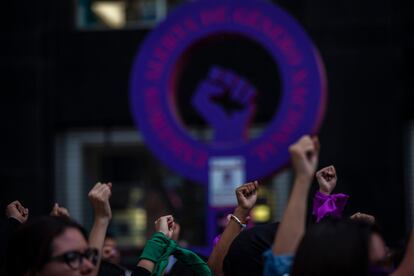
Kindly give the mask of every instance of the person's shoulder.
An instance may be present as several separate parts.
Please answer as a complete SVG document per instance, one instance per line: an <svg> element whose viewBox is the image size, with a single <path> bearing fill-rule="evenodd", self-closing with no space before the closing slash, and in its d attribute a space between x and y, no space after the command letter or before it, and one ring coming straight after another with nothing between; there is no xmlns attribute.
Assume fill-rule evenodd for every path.
<svg viewBox="0 0 414 276"><path fill-rule="evenodd" d="M144 268L142 267L136 266L132 268L131 269L131 276L150 276L151 274L151 272Z"/></svg>
<svg viewBox="0 0 414 276"><path fill-rule="evenodd" d="M269 245L271 245L274 239L274 235L275 235L279 225L279 222L271 222L273 223L260 224L241 232L240 234L240 238L247 237L249 237L249 239L258 239L267 242L269 242Z"/></svg>
<svg viewBox="0 0 414 276"><path fill-rule="evenodd" d="M102 260L100 264L98 276L115 275L125 275L125 269L115 264ZM148 275L146 274L136 274L139 275Z"/></svg>

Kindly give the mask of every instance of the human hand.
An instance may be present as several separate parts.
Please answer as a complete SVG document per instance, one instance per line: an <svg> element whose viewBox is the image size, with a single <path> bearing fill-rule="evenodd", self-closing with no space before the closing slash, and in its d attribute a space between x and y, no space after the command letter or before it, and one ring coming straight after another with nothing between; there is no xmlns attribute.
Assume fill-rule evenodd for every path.
<svg viewBox="0 0 414 276"><path fill-rule="evenodd" d="M178 242L181 228L180 224L176 222L174 222L174 225L172 231L173 229L173 233L171 239L177 242Z"/></svg>
<svg viewBox="0 0 414 276"><path fill-rule="evenodd" d="M17 220L21 223L23 223L27 221L29 215L29 211L27 207L26 209L20 202L16 200L7 205L5 212L6 213L6 217L9 218L11 217Z"/></svg>
<svg viewBox="0 0 414 276"><path fill-rule="evenodd" d="M109 221L111 219L112 215L109 199L112 193L111 191L112 187L112 183L102 183L98 182L90 191L88 195L90 201L92 205L94 212L95 219L101 220L101 219Z"/></svg>
<svg viewBox="0 0 414 276"><path fill-rule="evenodd" d="M354 214L353 214L350 218L354 220L366 222L370 224L374 224L375 222L375 217L371 215L363 213L358 212Z"/></svg>
<svg viewBox="0 0 414 276"><path fill-rule="evenodd" d="M246 222L251 209L252 209L256 202L257 198L257 192L259 188L258 183L258 181L253 181L255 182L251 182L244 184L236 189L235 191L237 199L238 205L234 211L234 215L238 217L240 219L245 223Z"/></svg>
<svg viewBox="0 0 414 276"><path fill-rule="evenodd" d="M214 130L214 140L217 142L223 142L241 140L245 139L249 121L251 120L254 114L255 108L254 98L256 94L254 86L242 78L234 72L214 65L210 70L208 77L200 83L196 91L192 100L192 104L197 110L203 118Z"/></svg>
<svg viewBox="0 0 414 276"><path fill-rule="evenodd" d="M65 217L69 218L70 216L70 215L67 209L58 205L58 203L55 203L50 213L50 216L61 217Z"/></svg>
<svg viewBox="0 0 414 276"><path fill-rule="evenodd" d="M319 155L319 149L320 147L318 138L316 136L312 137L308 135L304 135L297 142L289 147L289 151L291 155L291 159L294 171L295 171L296 177L302 178L309 181L313 178L317 167Z"/></svg>
<svg viewBox="0 0 414 276"><path fill-rule="evenodd" d="M329 196L334 189L336 185L337 181L337 176L335 168L333 165L332 165L319 170L316 174L316 178L319 184L319 191Z"/></svg>
<svg viewBox="0 0 414 276"><path fill-rule="evenodd" d="M161 232L166 236L171 239L173 235L174 231L174 227L175 225L173 216L169 215L165 216L163 216L159 218L154 222L155 226L155 230L158 232Z"/></svg>

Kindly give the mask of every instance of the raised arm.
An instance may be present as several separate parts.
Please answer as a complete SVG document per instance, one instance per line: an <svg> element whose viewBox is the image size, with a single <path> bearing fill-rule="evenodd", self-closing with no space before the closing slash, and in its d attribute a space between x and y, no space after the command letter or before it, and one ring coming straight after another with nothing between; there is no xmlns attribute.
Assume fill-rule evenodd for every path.
<svg viewBox="0 0 414 276"><path fill-rule="evenodd" d="M4 265L4 261L6 253L7 246L10 238L19 226L27 221L29 214L29 210L23 206L20 202L16 200L7 205L5 213L7 220L0 225L0 274L2 269Z"/></svg>
<svg viewBox="0 0 414 276"><path fill-rule="evenodd" d="M97 183L91 190L88 195L90 201L93 208L94 214L94 221L89 237L89 243L90 247L97 248L99 251L99 258L97 266L98 268L101 260L102 251L107 229L112 215L109 199L112 193L111 191L112 187L112 183ZM98 273L98 270L95 270L96 274Z"/></svg>
<svg viewBox="0 0 414 276"><path fill-rule="evenodd" d="M137 266L145 269L150 272L153 272L156 263L164 253L165 249L165 246L153 239L152 239L147 242L144 248L143 252L137 265ZM173 235L175 227L173 226L175 225L173 216L167 215L168 216L163 216L159 218L154 222L155 226L156 233L162 233L166 238L171 239Z"/></svg>
<svg viewBox="0 0 414 276"><path fill-rule="evenodd" d="M316 173L316 178L318 182L319 186L319 191L315 195L313 201L313 213L316 217L316 222L320 222L324 217L328 216L337 217L341 217L349 196L345 194L332 194L332 192L336 186L337 180L337 174L334 166L331 165L323 168Z"/></svg>
<svg viewBox="0 0 414 276"><path fill-rule="evenodd" d="M272 249L274 255L293 255L305 231L305 226L308 194L317 166L319 154L319 143L317 137L303 136L300 140L291 146L290 145L289 151L291 155L291 160L295 174L293 188L289 200L280 225L277 232Z"/></svg>
<svg viewBox="0 0 414 276"><path fill-rule="evenodd" d="M215 275L223 275L223 261L227 253L230 246L234 239L240 232L244 227L241 225L246 223L246 220L251 210L255 204L257 199L258 183L257 181L245 184L241 186L236 189L236 194L238 205L235 209L233 214L220 239L214 248L208 260L208 264L214 276Z"/></svg>

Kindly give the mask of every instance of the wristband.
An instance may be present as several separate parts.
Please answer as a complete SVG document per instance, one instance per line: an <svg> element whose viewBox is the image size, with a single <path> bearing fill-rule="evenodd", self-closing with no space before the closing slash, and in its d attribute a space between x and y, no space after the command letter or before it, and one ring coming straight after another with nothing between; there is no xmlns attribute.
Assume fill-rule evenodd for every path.
<svg viewBox="0 0 414 276"><path fill-rule="evenodd" d="M232 214L231 213L230 218L239 224L242 229L246 228L247 225L242 223L240 219L234 215Z"/></svg>

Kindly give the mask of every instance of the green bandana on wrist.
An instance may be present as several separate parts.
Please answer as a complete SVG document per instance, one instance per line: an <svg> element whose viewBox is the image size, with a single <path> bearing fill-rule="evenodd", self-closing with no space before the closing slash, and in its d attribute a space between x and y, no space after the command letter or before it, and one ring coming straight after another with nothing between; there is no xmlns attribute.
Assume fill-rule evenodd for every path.
<svg viewBox="0 0 414 276"><path fill-rule="evenodd" d="M144 259L146 259L156 263L158 262L164 253L169 244L169 240L163 233L159 232L158 232L154 234L153 233L152 239L148 240L139 259L139 260Z"/></svg>
<svg viewBox="0 0 414 276"><path fill-rule="evenodd" d="M211 272L208 266L198 255L187 249L179 247L175 241L168 238L161 232L156 232L149 241L148 240L140 257L138 260L145 259L152 261L155 265L151 275L161 276L163 272L168 264L168 260L169 256L173 254L175 257L191 269L198 275L205 276L212 276Z"/></svg>

